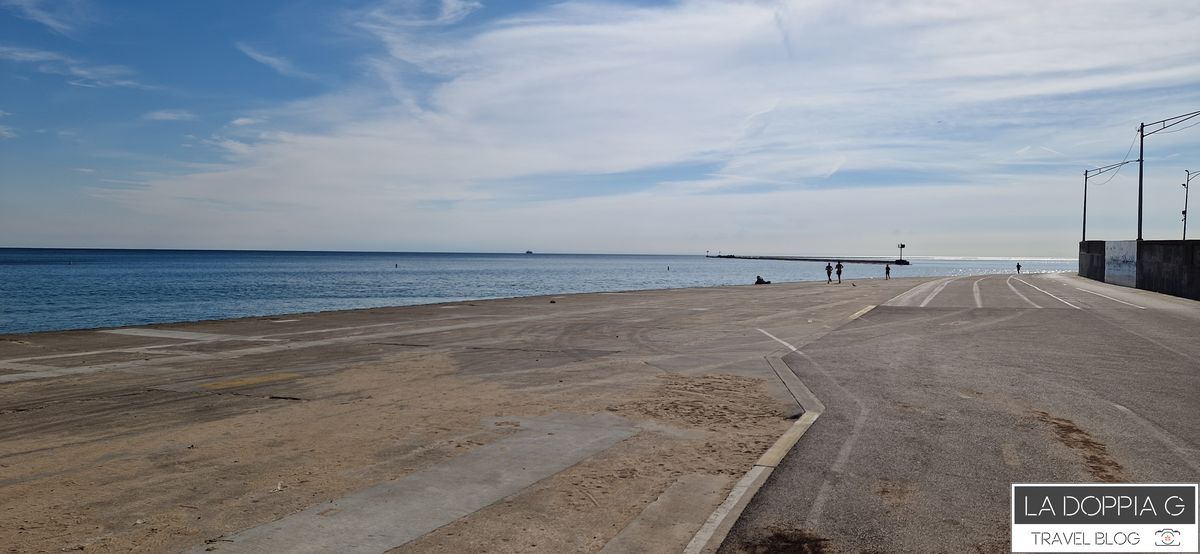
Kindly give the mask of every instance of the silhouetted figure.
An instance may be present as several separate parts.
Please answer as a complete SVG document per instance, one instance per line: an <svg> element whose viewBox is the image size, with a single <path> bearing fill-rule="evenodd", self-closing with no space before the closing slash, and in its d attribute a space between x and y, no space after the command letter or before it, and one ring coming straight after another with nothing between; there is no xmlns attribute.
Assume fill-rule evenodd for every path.
<svg viewBox="0 0 1200 554"><path fill-rule="evenodd" d="M827 274L827 284L832 282L832 276L833 268L832 264L827 262L827 266L826 266L825 270Z"/></svg>
<svg viewBox="0 0 1200 554"><path fill-rule="evenodd" d="M764 280L761 276L757 276L756 280L754 284L756 285L771 284L771 281Z"/></svg>
<svg viewBox="0 0 1200 554"><path fill-rule="evenodd" d="M838 279L838 283L841 284L842 280L843 265L840 261L835 267L836 272Z"/></svg>
<svg viewBox="0 0 1200 554"><path fill-rule="evenodd" d="M890 280L890 276L891 272L890 264L885 264L885 280Z"/></svg>
<svg viewBox="0 0 1200 554"><path fill-rule="evenodd" d="M1018 262L1016 265L1016 272L1019 274L1021 274L1022 265Z"/></svg>

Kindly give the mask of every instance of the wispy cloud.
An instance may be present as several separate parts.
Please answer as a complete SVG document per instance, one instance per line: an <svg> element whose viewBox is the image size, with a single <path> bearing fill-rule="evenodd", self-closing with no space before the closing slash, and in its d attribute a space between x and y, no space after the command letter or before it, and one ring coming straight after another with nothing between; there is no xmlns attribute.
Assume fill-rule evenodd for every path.
<svg viewBox="0 0 1200 554"><path fill-rule="evenodd" d="M197 119L196 115L190 111L178 109L170 109L166 110L159 110L150 112L143 114L142 118L146 120L155 121L188 121Z"/></svg>
<svg viewBox="0 0 1200 554"><path fill-rule="evenodd" d="M13 128L8 126L0 125L0 139L10 139L15 138L18 136L16 132Z"/></svg>
<svg viewBox="0 0 1200 554"><path fill-rule="evenodd" d="M0 0L0 6L8 9L18 16L41 24L59 34L70 37L84 19L84 14L90 12L90 7L82 0Z"/></svg>
<svg viewBox="0 0 1200 554"><path fill-rule="evenodd" d="M0 45L0 60L31 65L36 72L64 76L69 84L82 87L97 88L119 87L150 88L132 79L133 71L123 66L115 65L93 65L63 54L50 51Z"/></svg>
<svg viewBox="0 0 1200 554"><path fill-rule="evenodd" d="M287 58L280 56L268 54L243 42L239 42L234 45L247 56L255 61L267 66L282 75L293 77L308 79L315 79L317 76L299 69Z"/></svg>
<svg viewBox="0 0 1200 554"><path fill-rule="evenodd" d="M384 48L360 61L371 77L345 90L261 111L274 129L241 129L234 139L213 138L228 162L222 167L151 179L147 186L111 196L145 213L170 214L181 236L212 219L212 209L195 198L243 205L228 228L232 242L249 229L269 229L284 244L330 244L320 230L337 226L346 242L370 235L393 248L525 248L535 240L545 249L612 251L633 243L648 251L697 251L705 247L801 253L811 244L860 253L896 234L932 253L1000 254L1004 243L1068 252L1076 237L1077 159L1121 159L1138 118L1192 111L1200 100L1200 43L1186 38L1200 19L1200 4L1168 3L1159 12L1120 2L1058 5L1049 11L1037 0L989 3L868 1L851 5L832 0L774 4L696 0L655 6L579 0L539 7L499 21L465 25L478 3L387 2L353 14L355 25ZM520 196L533 187L551 199L530 201ZM588 186L572 188L569 177L593 177ZM249 209L276 204L287 197L290 210ZM1151 29L1164 40L1145 41L1143 32ZM1111 214L1126 208L1114 193ZM1013 214L1022 214L1021 229L1012 228ZM1162 208L1172 222L1178 207ZM639 178L656 170L673 175Z"/></svg>
<svg viewBox="0 0 1200 554"><path fill-rule="evenodd" d="M254 125L262 122L262 120L260 119L249 117L240 117L230 121L230 125L237 126L245 126Z"/></svg>

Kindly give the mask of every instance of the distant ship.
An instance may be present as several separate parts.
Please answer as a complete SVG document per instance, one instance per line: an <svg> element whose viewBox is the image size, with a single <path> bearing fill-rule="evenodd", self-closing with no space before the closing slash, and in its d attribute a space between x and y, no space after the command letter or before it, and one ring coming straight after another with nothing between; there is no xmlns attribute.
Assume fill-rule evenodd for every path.
<svg viewBox="0 0 1200 554"><path fill-rule="evenodd" d="M527 250L526 249L525 254L533 254L533 251L529 250Z"/></svg>

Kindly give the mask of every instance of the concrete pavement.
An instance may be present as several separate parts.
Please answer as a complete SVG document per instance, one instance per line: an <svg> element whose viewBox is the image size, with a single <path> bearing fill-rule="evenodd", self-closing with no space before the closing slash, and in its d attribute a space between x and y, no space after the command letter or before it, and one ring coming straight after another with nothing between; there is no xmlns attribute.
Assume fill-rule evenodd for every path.
<svg viewBox="0 0 1200 554"><path fill-rule="evenodd" d="M783 360L825 405L825 411L781 463L744 512L720 552L1007 552L1009 543L1009 484L1016 482L1197 482L1200 474L1200 314L1199 302L1098 283L1071 275L974 276L938 279L919 285L812 343L780 335L800 349Z"/></svg>

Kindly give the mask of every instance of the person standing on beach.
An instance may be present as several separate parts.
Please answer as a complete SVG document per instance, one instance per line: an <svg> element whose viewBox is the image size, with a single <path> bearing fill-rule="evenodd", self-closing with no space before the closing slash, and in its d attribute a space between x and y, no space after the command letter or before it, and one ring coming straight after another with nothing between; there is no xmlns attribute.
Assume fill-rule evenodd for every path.
<svg viewBox="0 0 1200 554"><path fill-rule="evenodd" d="M890 272L891 274L890 264L885 264L885 280L890 280Z"/></svg>
<svg viewBox="0 0 1200 554"><path fill-rule="evenodd" d="M1016 271L1019 275L1021 272L1022 267L1019 261L1016 265Z"/></svg>
<svg viewBox="0 0 1200 554"><path fill-rule="evenodd" d="M825 269L827 274L827 284L832 282L832 277L833 267L831 262L827 262L827 265Z"/></svg>
<svg viewBox="0 0 1200 554"><path fill-rule="evenodd" d="M836 273L838 277L838 283L841 284L842 282L842 278L843 264L839 261L835 268L836 269Z"/></svg>

